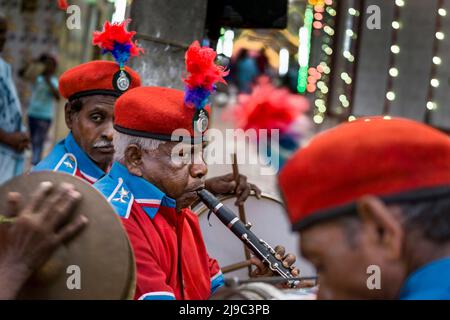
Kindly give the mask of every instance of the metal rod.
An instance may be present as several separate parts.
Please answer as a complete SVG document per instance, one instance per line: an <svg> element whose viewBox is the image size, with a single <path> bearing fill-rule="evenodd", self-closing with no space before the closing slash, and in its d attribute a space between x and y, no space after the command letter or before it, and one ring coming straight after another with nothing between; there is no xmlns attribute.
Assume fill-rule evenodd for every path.
<svg viewBox="0 0 450 320"><path fill-rule="evenodd" d="M244 261L229 265L222 268L221 269L224 274L228 273L245 268L251 266L251 264L250 260L245 260L247 261Z"/></svg>
<svg viewBox="0 0 450 320"><path fill-rule="evenodd" d="M272 284L281 284L287 281L286 280L286 279L282 277L263 277L248 279L240 279L236 277L232 277L234 278L226 278L225 281L226 285L231 286L236 285L234 286L249 283L262 282ZM310 281L314 281L314 285L317 285L318 280L318 276L313 276L309 277L302 277L292 278L291 280L297 281L304 282Z"/></svg>
<svg viewBox="0 0 450 320"><path fill-rule="evenodd" d="M135 39L140 39L157 43L174 47L185 50L188 49L189 45L179 42L164 39L152 36L147 34L141 33L137 33L135 37L137 38Z"/></svg>

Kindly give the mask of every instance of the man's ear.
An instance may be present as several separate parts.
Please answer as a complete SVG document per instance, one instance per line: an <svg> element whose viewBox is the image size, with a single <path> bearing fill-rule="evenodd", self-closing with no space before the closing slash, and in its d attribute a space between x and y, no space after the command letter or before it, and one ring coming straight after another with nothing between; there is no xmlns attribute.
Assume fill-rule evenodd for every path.
<svg viewBox="0 0 450 320"><path fill-rule="evenodd" d="M404 233L401 222L399 220L395 215L391 208L387 207L383 201L376 197L372 196L366 196L361 198L357 202L357 211L362 221L363 237L374 245L383 247L388 254L388 258L397 259L401 256L404 238Z"/></svg>
<svg viewBox="0 0 450 320"><path fill-rule="evenodd" d="M125 152L125 162L126 166L131 173L137 176L142 177L143 173L141 168L142 162L143 153L141 148L138 145L134 144L129 144Z"/></svg>
<svg viewBox="0 0 450 320"><path fill-rule="evenodd" d="M72 131L72 119L73 115L71 107L69 102L67 102L64 109L65 111L65 120L66 124L70 131L71 129Z"/></svg>

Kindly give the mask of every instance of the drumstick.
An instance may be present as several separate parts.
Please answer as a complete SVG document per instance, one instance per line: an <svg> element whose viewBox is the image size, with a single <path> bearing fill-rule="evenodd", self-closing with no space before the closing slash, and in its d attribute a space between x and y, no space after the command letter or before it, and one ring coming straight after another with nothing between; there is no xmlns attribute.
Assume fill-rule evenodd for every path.
<svg viewBox="0 0 450 320"><path fill-rule="evenodd" d="M241 262L240 262L226 266L222 268L221 269L223 274L224 274L238 270L244 268L251 266L251 260L246 260Z"/></svg>
<svg viewBox="0 0 450 320"><path fill-rule="evenodd" d="M233 171L234 179L236 183L236 186L239 186L240 179L240 175L237 160L237 154L236 152L231 156L233 157L232 166ZM247 224L247 222L244 204L239 204L238 207L240 220L245 224ZM246 260L250 260L251 256L249 249L244 245L245 258ZM248 275L251 276L251 264L249 264L248 267Z"/></svg>

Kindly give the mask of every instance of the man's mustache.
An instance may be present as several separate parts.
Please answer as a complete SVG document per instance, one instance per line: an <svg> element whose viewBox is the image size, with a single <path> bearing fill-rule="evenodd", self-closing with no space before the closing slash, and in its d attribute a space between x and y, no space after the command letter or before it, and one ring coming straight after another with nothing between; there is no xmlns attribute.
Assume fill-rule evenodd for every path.
<svg viewBox="0 0 450 320"><path fill-rule="evenodd" d="M95 143L94 143L93 147L96 148L97 148L114 147L113 143L108 141L103 140L99 141Z"/></svg>
<svg viewBox="0 0 450 320"><path fill-rule="evenodd" d="M204 189L205 188L205 184L204 181L200 183L186 190L185 189L185 193L187 193L197 191L201 189Z"/></svg>

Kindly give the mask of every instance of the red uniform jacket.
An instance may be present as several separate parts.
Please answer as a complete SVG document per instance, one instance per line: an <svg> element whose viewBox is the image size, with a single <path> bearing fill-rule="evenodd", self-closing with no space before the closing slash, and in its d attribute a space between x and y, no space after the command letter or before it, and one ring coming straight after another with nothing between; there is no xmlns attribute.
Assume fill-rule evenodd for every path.
<svg viewBox="0 0 450 320"><path fill-rule="evenodd" d="M126 168L118 163L114 163L109 173L93 185L103 193L121 217L134 251L136 261L137 275L136 299L207 299L218 288L224 284L222 274L216 260L209 257L202 236L197 216L187 208L178 214L175 209L175 201L167 196L154 186L145 180L129 173Z"/></svg>

